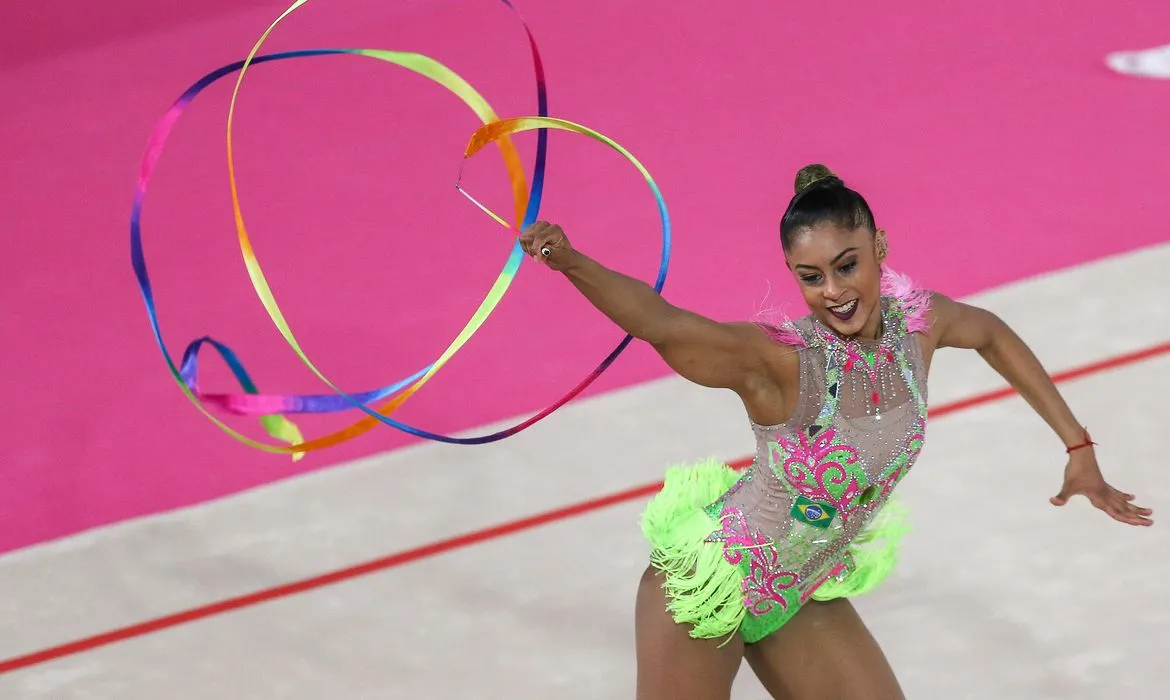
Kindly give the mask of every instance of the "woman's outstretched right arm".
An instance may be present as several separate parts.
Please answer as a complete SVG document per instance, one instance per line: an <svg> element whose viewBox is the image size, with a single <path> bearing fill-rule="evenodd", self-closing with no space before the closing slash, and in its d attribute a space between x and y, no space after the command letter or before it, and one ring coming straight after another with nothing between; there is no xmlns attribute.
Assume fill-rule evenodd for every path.
<svg viewBox="0 0 1170 700"><path fill-rule="evenodd" d="M704 386L732 389L741 394L759 392L762 384L772 384L765 360L770 341L765 334L751 323L720 323L670 304L648 284L612 270L574 249L559 226L538 222L522 233L521 243L525 251L535 259L564 274L591 303L627 333L652 345L674 371L684 378Z"/></svg>

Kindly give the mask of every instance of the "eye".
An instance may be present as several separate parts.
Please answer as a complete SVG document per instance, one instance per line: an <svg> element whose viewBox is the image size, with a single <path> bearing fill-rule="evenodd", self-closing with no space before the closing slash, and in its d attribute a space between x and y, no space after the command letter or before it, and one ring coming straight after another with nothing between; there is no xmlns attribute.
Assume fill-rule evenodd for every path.
<svg viewBox="0 0 1170 700"><path fill-rule="evenodd" d="M847 274L851 272L855 269L857 265L857 261L855 260L847 263L843 265L839 268L839 271L844 274Z"/></svg>
<svg viewBox="0 0 1170 700"><path fill-rule="evenodd" d="M806 284L813 285L820 281L821 277L820 275L804 275L799 279Z"/></svg>

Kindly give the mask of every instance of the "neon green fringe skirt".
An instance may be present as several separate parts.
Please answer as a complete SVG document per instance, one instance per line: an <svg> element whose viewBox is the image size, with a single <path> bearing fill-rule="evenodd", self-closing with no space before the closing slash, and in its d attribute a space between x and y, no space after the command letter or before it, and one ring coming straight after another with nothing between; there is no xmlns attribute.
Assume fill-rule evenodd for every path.
<svg viewBox="0 0 1170 700"><path fill-rule="evenodd" d="M748 643L755 642L783 626L801 607L797 593L786 604L760 616L750 614L744 602L744 582L747 568L729 563L724 557L724 543L707 539L723 526L708 510L708 506L721 498L743 474L718 460L707 460L689 466L669 468L661 491L650 501L642 515L642 530L651 547L651 564L663 573L669 611L676 622L691 626L690 635L695 638L722 638L740 632ZM814 591L811 598L822 601L859 595L875 589L895 567L898 545L906 530L904 507L891 499L850 544L844 557L850 562L846 573L827 580Z"/></svg>

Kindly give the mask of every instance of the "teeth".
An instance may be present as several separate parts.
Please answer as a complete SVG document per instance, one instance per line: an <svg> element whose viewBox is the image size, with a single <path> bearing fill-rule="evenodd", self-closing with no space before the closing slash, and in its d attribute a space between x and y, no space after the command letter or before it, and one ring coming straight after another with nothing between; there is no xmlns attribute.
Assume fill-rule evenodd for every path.
<svg viewBox="0 0 1170 700"><path fill-rule="evenodd" d="M858 300L855 299L843 305L838 306L834 307L830 307L830 310L837 313L847 313L853 310L856 305Z"/></svg>

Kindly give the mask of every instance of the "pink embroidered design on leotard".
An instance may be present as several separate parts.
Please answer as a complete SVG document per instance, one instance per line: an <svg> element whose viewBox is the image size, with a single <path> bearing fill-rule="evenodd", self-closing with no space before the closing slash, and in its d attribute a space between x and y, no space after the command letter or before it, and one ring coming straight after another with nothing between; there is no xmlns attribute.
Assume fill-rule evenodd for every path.
<svg viewBox="0 0 1170 700"><path fill-rule="evenodd" d="M837 509L843 520L847 520L851 512L849 505L862 490L856 476L848 467L858 464L859 457L856 448L842 444L835 444L836 432L832 427L820 430L811 440L804 432L798 434L795 441L778 436L773 449L774 458L783 459L782 466L786 479L801 494L815 501L827 501Z"/></svg>
<svg viewBox="0 0 1170 700"><path fill-rule="evenodd" d="M748 526L744 514L737 508L726 508L721 515L723 526L721 533L725 548L723 554L726 561L733 565L741 564L745 549L749 556L749 573L741 583L745 605L756 616L765 614L778 605L783 609L789 605L782 592L796 584L798 576L795 572L784 571L775 548L770 546L769 540L757 531L753 533Z"/></svg>

